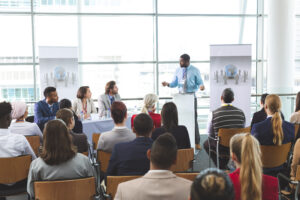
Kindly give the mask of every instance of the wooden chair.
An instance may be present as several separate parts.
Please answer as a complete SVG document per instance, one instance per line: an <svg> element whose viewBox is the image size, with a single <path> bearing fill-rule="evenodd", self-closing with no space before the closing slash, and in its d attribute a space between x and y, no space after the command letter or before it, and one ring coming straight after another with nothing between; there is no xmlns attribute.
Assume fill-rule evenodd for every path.
<svg viewBox="0 0 300 200"><path fill-rule="evenodd" d="M92 136L92 141L93 149L96 150L97 150L97 147L98 143L101 133L93 133Z"/></svg>
<svg viewBox="0 0 300 200"><path fill-rule="evenodd" d="M95 178L93 177L88 177L90 178L86 178L71 180L49 181L40 181L34 182L35 199L38 200L88 200L92 200L94 196L96 193L95 182Z"/></svg>
<svg viewBox="0 0 300 200"><path fill-rule="evenodd" d="M175 165L172 165L171 170L171 171L176 172L182 172L186 171L191 168L193 163L194 157L194 149L192 148L188 149L179 149L177 152L177 161Z"/></svg>
<svg viewBox="0 0 300 200"><path fill-rule="evenodd" d="M9 184L19 182L26 179L28 177L29 167L30 169L31 159L32 159L30 155L26 155L26 156L13 157L9 158L0 158L0 184ZM9 196L23 193L26 193L26 183L23 185L21 185L12 189L8 189L7 191L0 190L0 197L1 197Z"/></svg>
<svg viewBox="0 0 300 200"><path fill-rule="evenodd" d="M300 124L294 124L295 126L295 134L294 132L295 136L294 135L295 138L295 143L296 141L299 129Z"/></svg>
<svg viewBox="0 0 300 200"><path fill-rule="evenodd" d="M298 165L297 168L296 172L296 176L293 180L285 176L284 174L280 173L279 173L277 177L278 179L279 193L280 199L290 199L292 193L289 192L282 189L281 184L280 185L281 181L279 180L283 179L288 182L290 184L295 186L294 195L294 200L298 200L298 196L300 187L300 165Z"/></svg>
<svg viewBox="0 0 300 200"><path fill-rule="evenodd" d="M37 157L39 155L40 141L40 137L38 136L25 136L26 138L33 150Z"/></svg>
<svg viewBox="0 0 300 200"><path fill-rule="evenodd" d="M265 168L272 168L280 166L286 162L291 148L291 143L287 143L285 144L280 145L282 146L272 145L262 145L260 146L262 155L261 157L263 166Z"/></svg>
<svg viewBox="0 0 300 200"><path fill-rule="evenodd" d="M141 176L108 176L107 178L107 182L106 193L112 197L112 199L115 197L117 190L119 184L124 182L132 180L138 178L143 177ZM199 173L176 173L177 176L193 181L198 174Z"/></svg>
<svg viewBox="0 0 300 200"><path fill-rule="evenodd" d="M97 153L97 160L99 161L100 165L100 169L102 172L106 172L109 164L110 156L111 158L111 153L105 152L101 150L98 150Z"/></svg>
<svg viewBox="0 0 300 200"><path fill-rule="evenodd" d="M88 152L82 152L82 154L88 157Z"/></svg>
<svg viewBox="0 0 300 200"><path fill-rule="evenodd" d="M216 138L209 137L209 139L213 140L217 142L216 148L217 162L217 168L219 168L219 157L229 157L230 155L221 154L220 156L219 151L219 145L229 148L230 144L230 140L235 134L246 133L250 133L251 129L251 127L247 127L245 128L223 128L219 129ZM209 144L209 157L211 158L210 152L211 154L210 146L210 142ZM209 159L209 168L211 164L211 159Z"/></svg>

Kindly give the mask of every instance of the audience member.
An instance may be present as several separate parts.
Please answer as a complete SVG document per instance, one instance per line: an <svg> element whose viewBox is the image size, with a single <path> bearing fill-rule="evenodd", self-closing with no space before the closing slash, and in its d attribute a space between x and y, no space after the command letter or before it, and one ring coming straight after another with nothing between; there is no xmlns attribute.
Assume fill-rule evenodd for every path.
<svg viewBox="0 0 300 200"><path fill-rule="evenodd" d="M297 171L297 166L300 165L300 140L298 139L295 144L294 146L293 153L293 157L291 166L291 170L290 175L292 180L295 180Z"/></svg>
<svg viewBox="0 0 300 200"><path fill-rule="evenodd" d="M251 123L251 128L252 128L254 124L260 122L264 121L267 117L267 114L264 107L265 103L265 100L268 94L266 93L264 94L262 94L260 101L261 110L254 113ZM281 112L281 116L284 121L284 117L282 113Z"/></svg>
<svg viewBox="0 0 300 200"><path fill-rule="evenodd" d="M74 119L73 113L70 109L64 108L65 109L60 109L56 114L56 118L59 119L61 119L66 125L70 134L71 134L73 143L77 148L77 151L80 153L85 152L89 151L88 150L87 136L84 134L75 133L71 130L73 129L75 124Z"/></svg>
<svg viewBox="0 0 300 200"><path fill-rule="evenodd" d="M234 188L232 183L230 179L226 173L218 169L209 168L201 172L195 179L191 187L190 199L188 200L234 200Z"/></svg>
<svg viewBox="0 0 300 200"><path fill-rule="evenodd" d="M11 116L12 108L11 104L6 102L1 102L0 105L0 158L15 157L23 155L31 155L32 159L35 159L36 157L30 145L27 140L23 135L11 133L8 128L10 125L12 120ZM0 184L0 191L11 190L13 190L26 187L26 179L13 184L8 185L4 184ZM4 198L1 199L5 199L5 196Z"/></svg>
<svg viewBox="0 0 300 200"><path fill-rule="evenodd" d="M71 110L73 114L74 118L75 124L74 128L72 130L73 132L78 133L83 133L83 127L82 123L79 119L75 112L74 112L72 108L72 104L70 100L68 99L62 99L59 103L59 109L61 109L66 108Z"/></svg>
<svg viewBox="0 0 300 200"><path fill-rule="evenodd" d="M219 109L214 110L209 118L208 131L210 137L214 138L217 136L219 128L244 128L245 124L245 116L242 110L233 106L232 103L234 100L234 93L230 88L226 88L223 92L221 98L222 105ZM217 164L216 149L216 145L217 145L216 141L212 140L213 139L209 139L204 142L204 148L209 155L209 144L211 151L211 157L215 164ZM219 145L219 152L223 154L228 154L228 157L220 157L219 160L220 165L220 169L227 169L227 164L229 160L229 148Z"/></svg>
<svg viewBox="0 0 300 200"><path fill-rule="evenodd" d="M81 120L84 119L90 118L92 113L95 114L97 113L96 107L94 105L93 99L91 99L92 93L90 90L89 86L83 86L79 88L77 92L77 99L74 100L73 105L73 109L76 114L76 115L81 117Z"/></svg>
<svg viewBox="0 0 300 200"><path fill-rule="evenodd" d="M34 199L34 181L53 180L60 180L82 178L94 176L93 169L88 157L82 154L76 152L76 150L72 143L70 134L65 124L62 120L52 120L47 123L45 127L44 134L44 143L42 152L40 157L32 162L30 168L28 178L27 187L27 191L32 199Z"/></svg>
<svg viewBox="0 0 300 200"><path fill-rule="evenodd" d="M189 136L187 128L184 126L179 126L178 123L178 114L176 105L172 102L167 102L169 103L165 103L161 111L162 125L163 123L162 127L158 128L155 129L152 134L152 139L155 140L161 135L167 132L171 133L174 137L175 137L178 149L182 149L191 148Z"/></svg>
<svg viewBox="0 0 300 200"><path fill-rule="evenodd" d="M111 105L112 105L114 101L121 101L121 98L119 94L118 93L118 88L115 81L110 81L106 84L105 89L105 93L99 96L98 100L99 112L100 117L105 116L106 113L109 112L110 112Z"/></svg>
<svg viewBox="0 0 300 200"><path fill-rule="evenodd" d="M232 137L230 144L231 157L234 162L237 169L229 175L233 183L235 190L235 200L244 200L248 199L257 200L274 200L278 199L278 182L276 178L271 176L263 175L262 170L262 165L260 147L259 142L251 135L248 133L246 134L238 134Z"/></svg>
<svg viewBox="0 0 300 200"><path fill-rule="evenodd" d="M162 199L183 200L188 198L189 194L190 187L192 182L186 179L178 177L170 171L171 166L176 163L177 147L175 138L171 134L167 133L158 137L154 142L151 149L147 150L147 156L150 160L150 169L143 177L130 181L119 184L116 195L115 200L151 200Z"/></svg>
<svg viewBox="0 0 300 200"><path fill-rule="evenodd" d="M110 176L133 175L144 175L149 169L150 162L149 161L146 154L147 150L151 148L152 142L151 135L153 128L153 122L150 116L144 113L137 115L134 121L134 126L133 131L136 135L136 139L132 141L123 143L116 144L113 149L109 164L107 171L107 175Z"/></svg>
<svg viewBox="0 0 300 200"><path fill-rule="evenodd" d="M147 94L144 99L144 105L141 111L141 113L145 113L149 115L152 119L154 124L154 128L158 128L161 127L161 115L155 113L156 108L156 104L158 100L158 99L157 95L153 94ZM133 115L131 119L131 124L133 128L133 122L136 115Z"/></svg>
<svg viewBox="0 0 300 200"><path fill-rule="evenodd" d="M55 119L56 112L59 110L58 100L58 96L56 90L56 88L52 87L47 87L44 91L44 95L45 99L40 101L35 104L34 111L34 122L38 125L41 130L42 132L44 128L44 124L49 121Z"/></svg>
<svg viewBox="0 0 300 200"><path fill-rule="evenodd" d="M292 123L296 123L299 124L300 122L300 92L298 92L297 95L296 99L295 112L293 113L292 114L290 118L290 122Z"/></svg>
<svg viewBox="0 0 300 200"><path fill-rule="evenodd" d="M20 134L26 136L31 136L36 135L40 137L40 139L41 143L43 139L43 135L39 127L34 123L26 122L25 120L28 114L28 109L27 105L23 102L14 102L10 105L12 105L12 119L16 120L10 124L9 131L15 134Z"/></svg>
<svg viewBox="0 0 300 200"><path fill-rule="evenodd" d="M128 142L133 140L137 137L133 134L131 130L126 127L127 113L127 109L125 104L119 101L114 101L111 107L111 115L114 121L115 126L113 130L101 134L101 135L98 142L97 149L98 149L111 153L115 144L117 144L123 142Z"/></svg>

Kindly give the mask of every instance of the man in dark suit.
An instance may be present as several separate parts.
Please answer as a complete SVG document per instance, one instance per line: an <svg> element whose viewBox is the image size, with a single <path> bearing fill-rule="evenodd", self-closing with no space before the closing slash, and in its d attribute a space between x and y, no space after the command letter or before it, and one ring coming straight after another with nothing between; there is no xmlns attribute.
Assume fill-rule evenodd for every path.
<svg viewBox="0 0 300 200"><path fill-rule="evenodd" d="M261 108L261 110L254 113L251 123L251 130L253 126L256 122L257 123L264 121L267 117L267 115L264 108L265 102L266 96L267 98L268 93L263 93L265 94L262 94L260 102ZM284 121L284 117L282 113L281 112L281 116Z"/></svg>
<svg viewBox="0 0 300 200"><path fill-rule="evenodd" d="M143 113L136 116L134 120L134 124L133 131L137 136L135 140L129 142L119 143L114 146L107 171L107 176L112 176L133 175L143 175L149 170L150 162L147 157L147 153L148 149L151 149L152 143L151 135L153 128L153 122L150 116L144 113Z"/></svg>
<svg viewBox="0 0 300 200"><path fill-rule="evenodd" d="M59 110L58 97L56 90L56 88L52 87L47 87L44 91L44 93L45 99L40 101L35 104L34 109L34 123L36 123L43 132L44 126L44 124L49 121L55 119L56 113Z"/></svg>

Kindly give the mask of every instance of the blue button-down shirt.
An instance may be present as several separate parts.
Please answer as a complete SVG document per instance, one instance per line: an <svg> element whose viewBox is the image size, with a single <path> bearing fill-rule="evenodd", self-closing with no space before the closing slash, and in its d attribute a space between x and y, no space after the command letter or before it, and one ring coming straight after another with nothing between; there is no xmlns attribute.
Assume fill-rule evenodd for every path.
<svg viewBox="0 0 300 200"><path fill-rule="evenodd" d="M192 93L196 92L203 83L199 69L191 65L190 65L186 68L187 72L186 88L186 92L191 93ZM180 91L183 86L185 85L181 84L183 79L183 75L185 68L178 67L175 73L175 75L172 81L169 85L170 88L178 87Z"/></svg>

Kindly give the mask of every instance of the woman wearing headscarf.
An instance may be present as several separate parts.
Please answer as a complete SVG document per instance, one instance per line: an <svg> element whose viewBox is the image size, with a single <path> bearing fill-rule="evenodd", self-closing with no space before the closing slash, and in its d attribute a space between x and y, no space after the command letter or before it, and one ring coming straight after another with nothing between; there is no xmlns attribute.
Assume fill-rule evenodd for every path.
<svg viewBox="0 0 300 200"><path fill-rule="evenodd" d="M42 143L43 135L37 124L33 123L27 122L25 120L28 115L28 109L27 105L23 102L13 102L12 105L12 119L14 120L11 124L9 128L9 129L11 133L20 134L25 136L29 136L36 135L40 136L40 139Z"/></svg>

